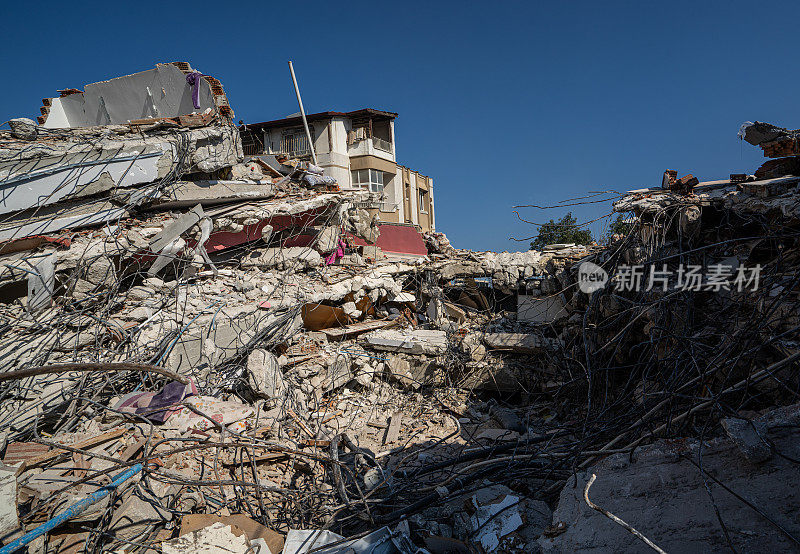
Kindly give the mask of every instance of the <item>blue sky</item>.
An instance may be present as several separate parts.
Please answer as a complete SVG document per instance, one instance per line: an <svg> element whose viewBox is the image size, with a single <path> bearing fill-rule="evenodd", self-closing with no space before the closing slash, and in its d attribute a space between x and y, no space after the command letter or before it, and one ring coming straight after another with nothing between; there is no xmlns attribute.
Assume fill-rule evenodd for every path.
<svg viewBox="0 0 800 554"><path fill-rule="evenodd" d="M0 9L5 46L0 53L5 74L0 119L37 115L42 98L55 95L55 91L150 68L157 62L183 60L221 80L239 120L258 123L298 111L286 62L293 60L308 112L372 107L399 112L396 128L398 161L435 178L437 225L459 249L525 250L527 243L508 239L536 234L535 227L517 220L511 206L518 204L549 205L598 190L626 190L659 184L664 169L694 174L701 180L724 178L730 173L753 172L763 160L760 150L738 140L735 133L743 120L766 121L793 128L800 127L797 115L796 33L800 2L772 2L767 10L752 2L391 2L222 3L198 1L187 3L4 2ZM521 215L540 223L571 210L584 222L610 212L609 203L544 211L526 208Z"/></svg>

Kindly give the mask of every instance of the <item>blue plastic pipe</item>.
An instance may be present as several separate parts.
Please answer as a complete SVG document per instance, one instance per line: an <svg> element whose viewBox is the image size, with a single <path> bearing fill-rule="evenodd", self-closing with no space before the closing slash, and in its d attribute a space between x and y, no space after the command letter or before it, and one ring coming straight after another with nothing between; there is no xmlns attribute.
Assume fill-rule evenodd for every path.
<svg viewBox="0 0 800 554"><path fill-rule="evenodd" d="M24 547L40 536L54 529L63 523L75 517L83 512L92 505L102 500L121 484L135 475L142 471L143 467L142 463L138 463L119 475L109 484L102 487L87 497L75 503L66 510L40 526L34 529L0 549L0 554L10 554Z"/></svg>

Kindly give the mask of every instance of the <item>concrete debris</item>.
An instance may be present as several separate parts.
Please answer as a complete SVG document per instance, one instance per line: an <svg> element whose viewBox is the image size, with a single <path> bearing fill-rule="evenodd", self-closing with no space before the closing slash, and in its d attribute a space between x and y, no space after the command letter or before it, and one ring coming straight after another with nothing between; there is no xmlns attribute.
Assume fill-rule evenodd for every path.
<svg viewBox="0 0 800 554"><path fill-rule="evenodd" d="M256 393L268 399L278 400L282 399L286 392L286 385L277 359L273 353L263 349L255 349L249 355L247 361L247 367L250 385Z"/></svg>
<svg viewBox="0 0 800 554"><path fill-rule="evenodd" d="M542 537L539 542L544 552L585 551L647 551L646 547L627 531L588 507L583 498L585 484L592 473L597 474L597 480L591 490L592 500L631 525L668 552L726 551L731 543L739 551L787 551L797 547L795 539L800 531L798 521L799 497L794 483L795 465L786 458L776 457L759 465L743 463L737 444L723 437L705 443L690 441L676 444L669 441L660 441L639 451L631 462L629 454L615 454L566 483L553 516L553 524L565 523L565 532L553 538ZM798 454L797 429L774 429L768 436L782 454L790 458ZM722 517L726 528L721 528L715 509Z"/></svg>
<svg viewBox="0 0 800 554"><path fill-rule="evenodd" d="M419 355L423 354L435 356L444 353L447 348L447 336L445 331L419 329L407 332L385 329L365 336L366 343L371 347L377 350Z"/></svg>
<svg viewBox="0 0 800 554"><path fill-rule="evenodd" d="M19 521L17 503L18 488L17 473L14 469L4 467L0 469L0 497L3 501L0 507L0 535L5 536L17 530L19 526Z"/></svg>
<svg viewBox="0 0 800 554"><path fill-rule="evenodd" d="M45 109L39 123L47 128L73 128L115 124L136 123L144 125L201 113L212 112L229 120L234 115L218 80L194 70L187 62L160 63L153 69L101 82L85 85L83 91L74 90L55 98L43 100ZM192 118L187 118L181 122L192 124Z"/></svg>
<svg viewBox="0 0 800 554"><path fill-rule="evenodd" d="M652 187L629 192L613 203L623 227L601 245L555 244L521 253L458 250L433 226L386 211L386 197L339 183L351 173L323 156L317 168L300 146L305 134L274 133L269 123L237 128L220 82L180 61L45 98L39 123L17 117L0 134L0 375L1 529L5 542L22 541L46 552L159 550L163 552L437 552L634 551L637 539L584 503L582 487L593 471L598 477L591 498L669 551L788 550L800 537L794 488L798 382L800 167L799 132L759 123L744 125L743 137L774 159L754 172L711 182L668 169ZM355 128L316 125L317 141L366 149L357 163L404 171L373 152L371 144L390 149L392 113L366 110L348 119ZM91 506L76 517L59 512L76 502ZM274 145L258 144L270 132Z"/></svg>
<svg viewBox="0 0 800 554"><path fill-rule="evenodd" d="M293 529L287 533L283 554L305 554L309 552L313 549L316 552L325 552L330 554L331 549L320 549L320 547L345 540L345 537L326 530L301 530ZM340 549L335 549L334 552Z"/></svg>
<svg viewBox="0 0 800 554"><path fill-rule="evenodd" d="M425 525L431 535L439 538L435 541L425 541L426 544L445 543L446 551L461 552L477 551L482 552L536 552L539 548L536 540L550 525L552 518L552 512L546 503L540 500L532 500L504 485L485 482L470 496L452 499L439 509L440 515L434 519L440 523L431 522ZM429 509L422 513L420 519L432 516L434 511Z"/></svg>
<svg viewBox="0 0 800 554"><path fill-rule="evenodd" d="M550 341L543 340L540 336L535 334L513 333L488 333L482 337L489 348L501 350L510 350L516 352L536 352L546 347Z"/></svg>
<svg viewBox="0 0 800 554"><path fill-rule="evenodd" d="M238 536L232 532L232 526L218 522L207 527L169 541L162 542L162 553L167 554L216 554L220 552L228 552L238 554L244 554L253 550L249 540L244 536Z"/></svg>

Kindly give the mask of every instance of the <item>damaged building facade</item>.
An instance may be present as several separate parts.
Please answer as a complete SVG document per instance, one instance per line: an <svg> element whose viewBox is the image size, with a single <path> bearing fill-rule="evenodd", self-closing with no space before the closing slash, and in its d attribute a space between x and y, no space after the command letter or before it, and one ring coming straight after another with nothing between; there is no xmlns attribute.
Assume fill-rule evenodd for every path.
<svg viewBox="0 0 800 554"><path fill-rule="evenodd" d="M612 205L631 227L602 246L550 245L539 251L495 253L455 249L445 235L412 220L391 223L370 207L375 195L370 174L365 188L353 160L371 156L394 164L393 113L360 112L375 119L368 131L339 133L343 145L319 150L318 165L310 163L294 133L298 120L236 128L221 85L182 62L61 93L43 107L42 120L14 119L0 134L0 184L6 200L0 213L0 552L334 553L644 552L790 551L800 546L800 504L796 492L800 339L798 332L800 132L760 123L746 124L740 135L772 158L754 172L708 182L667 170L660 185L621 194ZM316 142L347 113L312 119ZM340 158L337 174L326 155L362 147L363 155ZM608 277L584 286L586 273Z"/></svg>
<svg viewBox="0 0 800 554"><path fill-rule="evenodd" d="M396 162L394 122L398 114L374 109L363 109L349 112L325 112L307 115L307 121L318 163L326 175L333 177L344 190L366 190L376 195L369 212L378 215L383 222L414 225L424 232L435 232L434 188L433 179ZM294 158L310 160L312 150L299 114L283 119L240 126L246 153L256 155L262 154L285 155Z"/></svg>

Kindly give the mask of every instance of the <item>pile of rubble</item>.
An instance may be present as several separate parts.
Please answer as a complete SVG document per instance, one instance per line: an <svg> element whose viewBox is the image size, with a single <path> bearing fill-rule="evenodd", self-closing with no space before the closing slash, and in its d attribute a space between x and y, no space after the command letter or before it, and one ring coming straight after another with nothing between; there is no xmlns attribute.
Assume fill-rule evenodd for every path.
<svg viewBox="0 0 800 554"><path fill-rule="evenodd" d="M0 552L146 552L495 552L631 550L644 543L588 505L589 476L599 474L590 496L664 549L785 547L800 537L790 483L796 461L797 331L797 176L698 183L667 171L664 187L630 192L614 205L635 222L629 234L606 246L553 245L540 252L499 253L456 250L442 233L426 234L427 256L393 256L375 247L381 223L368 209L371 192L341 190L308 161L245 157L219 82L197 93L210 104L167 114L155 99L153 117L121 124L109 100L108 121L66 128L47 127L50 117L78 118L65 101L51 103L42 125L16 119L0 137L0 182L6 201L0 209L0 334L2 438ZM587 269L614 275L603 288L585 289ZM718 270L687 289L684 267ZM196 82L188 65L156 69ZM94 102L88 85L77 105ZM769 503L778 490L788 490L781 503Z"/></svg>

